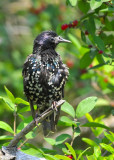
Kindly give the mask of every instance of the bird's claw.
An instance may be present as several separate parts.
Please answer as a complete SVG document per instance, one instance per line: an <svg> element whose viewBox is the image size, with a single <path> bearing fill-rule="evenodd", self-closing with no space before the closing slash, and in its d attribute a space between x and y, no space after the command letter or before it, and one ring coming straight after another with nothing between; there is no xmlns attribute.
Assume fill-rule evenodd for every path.
<svg viewBox="0 0 114 160"><path fill-rule="evenodd" d="M57 106L57 102L55 100L52 104L52 109L57 112L58 110L56 106Z"/></svg>
<svg viewBox="0 0 114 160"><path fill-rule="evenodd" d="M34 120L37 127L38 125L38 119L36 118L41 117L41 116L36 113Z"/></svg>

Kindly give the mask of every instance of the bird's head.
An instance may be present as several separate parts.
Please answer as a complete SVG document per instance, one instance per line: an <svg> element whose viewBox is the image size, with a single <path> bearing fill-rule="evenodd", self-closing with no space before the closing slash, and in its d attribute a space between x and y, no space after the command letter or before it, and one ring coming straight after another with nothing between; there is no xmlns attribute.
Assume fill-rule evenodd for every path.
<svg viewBox="0 0 114 160"><path fill-rule="evenodd" d="M35 53L39 50L40 51L47 49L52 49L50 48L55 49L58 44L62 42L67 43L71 42L70 41L62 38L62 37L57 35L55 32L51 31L45 31L43 32L36 37L34 41L34 44L33 53Z"/></svg>

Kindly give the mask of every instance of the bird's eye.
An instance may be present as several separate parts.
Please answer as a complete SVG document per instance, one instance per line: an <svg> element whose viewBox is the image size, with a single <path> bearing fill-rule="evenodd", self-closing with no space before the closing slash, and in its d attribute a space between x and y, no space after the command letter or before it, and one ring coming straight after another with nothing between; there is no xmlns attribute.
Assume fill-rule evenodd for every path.
<svg viewBox="0 0 114 160"><path fill-rule="evenodd" d="M52 41L55 39L51 38L49 39Z"/></svg>

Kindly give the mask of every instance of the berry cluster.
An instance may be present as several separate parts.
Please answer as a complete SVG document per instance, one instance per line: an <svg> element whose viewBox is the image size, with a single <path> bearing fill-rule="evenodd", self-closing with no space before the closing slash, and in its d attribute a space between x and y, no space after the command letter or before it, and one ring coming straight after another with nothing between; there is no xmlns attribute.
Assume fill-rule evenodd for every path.
<svg viewBox="0 0 114 160"><path fill-rule="evenodd" d="M98 54L103 54L103 50L98 50ZM90 48L94 47L92 45L88 45L89 49Z"/></svg>
<svg viewBox="0 0 114 160"><path fill-rule="evenodd" d="M73 28L77 26L78 25L78 21L76 20L75 20L71 23L67 24L63 24L61 27L62 30L66 30L68 28Z"/></svg>

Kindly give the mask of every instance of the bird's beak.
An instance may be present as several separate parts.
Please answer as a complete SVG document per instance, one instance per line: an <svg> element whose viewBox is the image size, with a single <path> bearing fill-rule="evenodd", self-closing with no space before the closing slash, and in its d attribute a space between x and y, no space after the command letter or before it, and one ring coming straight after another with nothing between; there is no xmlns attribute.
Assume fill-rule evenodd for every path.
<svg viewBox="0 0 114 160"><path fill-rule="evenodd" d="M62 43L60 42L67 43L71 43L71 41L64 39L60 36L59 36L55 38L55 42L58 43Z"/></svg>

